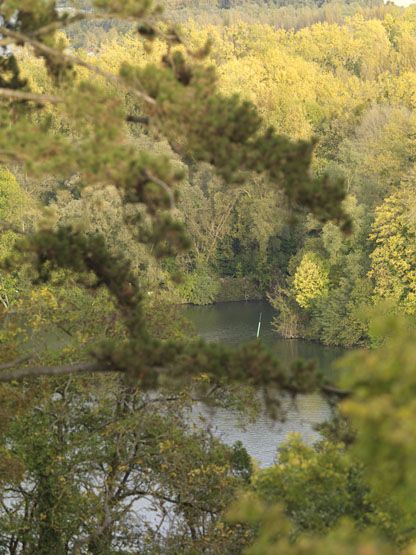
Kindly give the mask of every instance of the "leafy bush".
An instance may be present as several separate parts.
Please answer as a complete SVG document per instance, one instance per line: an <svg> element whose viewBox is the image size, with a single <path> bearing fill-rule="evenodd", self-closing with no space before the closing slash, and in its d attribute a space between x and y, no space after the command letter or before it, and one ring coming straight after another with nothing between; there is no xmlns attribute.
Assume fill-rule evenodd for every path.
<svg viewBox="0 0 416 555"><path fill-rule="evenodd" d="M199 266L191 273L187 275L183 283L179 287L179 292L184 302L186 303L198 305L207 305L213 303L219 290L219 280L210 273L209 269L205 266Z"/></svg>

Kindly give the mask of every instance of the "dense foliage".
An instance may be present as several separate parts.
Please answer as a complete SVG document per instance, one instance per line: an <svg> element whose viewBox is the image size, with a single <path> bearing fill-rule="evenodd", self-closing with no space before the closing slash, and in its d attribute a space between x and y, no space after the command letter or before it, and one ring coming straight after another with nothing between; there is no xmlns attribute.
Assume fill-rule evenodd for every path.
<svg viewBox="0 0 416 555"><path fill-rule="evenodd" d="M415 46L414 8L385 14L379 19L367 20L359 13L342 23L319 23L295 32L278 30L271 25L243 24L209 27L201 31L191 24L184 29L196 44L202 44L207 36L215 39L209 59L218 66L220 87L227 92L236 91L257 105L264 118L288 137L317 140L312 166L316 176L325 173L346 180L349 192L343 206L353 222L353 232L346 236L331 221L324 224L309 216L299 216L282 196L274 194L258 180L231 191L222 191L200 171L190 173L190 189L195 199L191 205L188 189L186 203L179 205L192 229L207 229L203 237L215 237L204 245L195 232L191 251L184 260L186 272L195 272L202 258L204 272L217 278L219 290L229 287L230 282L241 279L254 284L260 294L267 295L277 310L276 327L284 336L315 338L327 344L368 344L371 339L365 310L389 299L397 311L412 312L414 265L413 239L415 216L413 91L415 70L413 53ZM242 290L238 298L246 298Z"/></svg>
<svg viewBox="0 0 416 555"><path fill-rule="evenodd" d="M316 176L327 173L334 179L345 178L349 191L343 206L353 222L353 232L346 237L332 222L323 224L312 217L300 216L279 190L271 190L261 175L226 188L206 165L186 160L186 177L177 207L190 232L191 248L186 254L164 262L160 281L179 301L204 304L215 301L268 297L277 310L276 327L284 336L317 339L327 344L368 344L371 340L365 309L389 298L399 310L411 311L413 273L412 231L414 220L414 104L415 66L413 53L415 48L414 7L404 10L391 6L369 17L357 10L346 20L320 22L295 31L276 30L277 17L266 24L214 20L202 29L190 20L182 28L182 33L194 50L202 49L207 40L214 41L205 63L216 65L220 90L228 94L237 92L258 107L259 113L281 133L295 140L313 139L317 142L311 165ZM106 38L83 34L83 47L106 68L114 67L120 55L145 60L154 59L154 53L138 53L128 35L113 30ZM320 260L325 292L304 303L310 288L318 287L312 273L302 281L306 260ZM186 273L185 284L178 288L163 274L164 270ZM393 220L403 220L401 237L394 238ZM192 8L184 4L176 9L180 12ZM390 269L394 247L395 269ZM200 8L205 15L212 12ZM385 228L379 230L381 219Z"/></svg>
<svg viewBox="0 0 416 555"><path fill-rule="evenodd" d="M0 342L0 553L41 555L141 553L192 554L413 554L415 549L414 404L416 273L415 127L414 108L416 33L415 10L362 2L357 4L220 1L216 3L170 2L164 15L151 0L103 0L57 3L46 0L0 0ZM309 361L285 368L258 341L235 349L198 340L182 320L176 303L208 304L217 300L267 296L277 310L276 326L285 336L316 338L328 344L378 344L378 349L357 351L341 362L341 386L330 385ZM318 390L342 400L333 421L322 427L322 440L308 447L295 436L280 446L274 466L259 470L240 443L226 447L195 416L196 402L256 411L255 389L261 392L271 414L279 415L276 390L292 396ZM377 311L389 316L378 321Z"/></svg>

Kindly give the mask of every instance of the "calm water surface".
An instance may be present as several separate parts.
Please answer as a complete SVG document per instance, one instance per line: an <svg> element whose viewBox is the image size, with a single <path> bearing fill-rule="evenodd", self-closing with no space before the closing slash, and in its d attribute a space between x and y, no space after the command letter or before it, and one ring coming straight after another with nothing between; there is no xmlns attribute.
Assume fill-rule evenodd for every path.
<svg viewBox="0 0 416 555"><path fill-rule="evenodd" d="M282 339L272 328L273 309L265 302L237 302L233 303L222 303L206 307L189 306L184 309L185 315L194 325L200 335L208 341L238 344L255 339L260 313L262 317L260 339L279 357L283 364L289 364L298 358L314 359L323 371L329 375L333 372L332 363L343 353L342 349L324 347L316 343L299 340ZM273 464L279 444L292 432L297 432L308 442L312 442L319 437L313 426L330 418L331 410L325 399L318 394L299 395L295 400L288 398L281 399L285 414L285 421L273 421L263 409L255 422L245 422L241 426L241 415L229 410L219 409L208 409L202 405L198 406L194 414L195 420L201 418L208 424L212 431L227 443L232 443L238 440L242 441L250 455L256 459L261 466L267 466Z"/></svg>

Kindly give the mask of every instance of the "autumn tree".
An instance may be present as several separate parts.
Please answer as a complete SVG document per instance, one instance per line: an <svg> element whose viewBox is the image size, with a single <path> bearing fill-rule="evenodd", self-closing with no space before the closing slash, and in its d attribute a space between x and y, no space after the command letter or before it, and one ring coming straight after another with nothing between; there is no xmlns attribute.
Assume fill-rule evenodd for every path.
<svg viewBox="0 0 416 555"><path fill-rule="evenodd" d="M388 299L396 306L400 307L409 314L416 314L416 258L415 239L416 235L414 189L412 185L402 188L388 197L384 201L376 210L376 215L370 238L374 241L375 247L371 254L371 265L370 276L374 279L375 285L374 294L377 299Z"/></svg>

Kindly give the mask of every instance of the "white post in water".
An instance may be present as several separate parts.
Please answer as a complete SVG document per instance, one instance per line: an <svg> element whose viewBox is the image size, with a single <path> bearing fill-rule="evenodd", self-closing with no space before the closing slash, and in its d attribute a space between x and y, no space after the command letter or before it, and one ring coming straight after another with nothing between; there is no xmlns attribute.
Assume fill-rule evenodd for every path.
<svg viewBox="0 0 416 555"><path fill-rule="evenodd" d="M257 338L259 338L261 325L262 315L262 313L260 313L258 325L257 332Z"/></svg>

